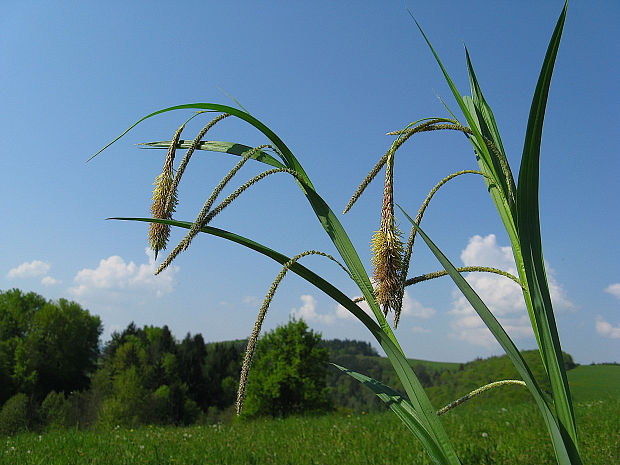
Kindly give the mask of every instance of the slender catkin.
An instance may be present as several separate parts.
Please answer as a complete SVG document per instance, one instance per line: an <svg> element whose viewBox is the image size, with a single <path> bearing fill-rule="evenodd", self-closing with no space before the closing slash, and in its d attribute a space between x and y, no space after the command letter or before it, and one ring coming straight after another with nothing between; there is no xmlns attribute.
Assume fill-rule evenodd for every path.
<svg viewBox="0 0 620 465"><path fill-rule="evenodd" d="M152 201L151 211L153 218L160 219L171 219L178 201L176 192L172 190L173 178L173 164L175 156L176 146L180 137L181 133L185 126L185 123L176 132L169 147L162 172L155 180ZM166 224L156 223L151 223L149 230L149 240L151 247L154 251L156 259L160 250L165 250L170 233L170 226Z"/></svg>
<svg viewBox="0 0 620 465"><path fill-rule="evenodd" d="M426 209L430 201L441 186L456 177L465 174L478 174L484 176L482 172L474 170L463 170L447 176L433 187L422 204L415 219L415 223L419 225ZM406 247L405 248L401 271L401 287L399 291L401 306L404 293L405 281L409 271L410 259L412 254L412 250L417 232L416 228L412 226Z"/></svg>
<svg viewBox="0 0 620 465"><path fill-rule="evenodd" d="M319 255L330 259L335 262L351 276L347 269L331 255L319 251L312 250L301 253L295 256L283 265L282 269L273 282L264 300L260 310L252 332L248 342L242 366L238 391L236 407L238 416L242 411L246 390L248 377L261 328L269 306L280 283L290 268L298 261L302 258L309 255Z"/></svg>
<svg viewBox="0 0 620 465"><path fill-rule="evenodd" d="M504 380L490 383L472 391L466 395L447 405L436 412L438 416L443 414L463 403L484 392L493 388L508 385L520 385L526 387L526 383L521 380L517 380L507 379L509 380Z"/></svg>
<svg viewBox="0 0 620 465"><path fill-rule="evenodd" d="M510 273L500 269L490 267L476 266L467 266L463 267L455 268L458 273L473 272L485 272L495 274L509 278L521 287L523 286L518 278ZM447 271L443 270L440 271L429 273L411 278L405 281L405 287L429 280L448 275Z"/></svg>
<svg viewBox="0 0 620 465"><path fill-rule="evenodd" d="M499 161L508 191L506 196L513 205L515 201L515 192L514 179L506 157L489 138L481 134L481 136L487 146L494 154ZM405 131L392 131L387 133L387 135L399 135L401 134L409 136L416 132L439 130L453 130L461 132L467 136L471 136L475 133L469 128L454 122L451 124L428 124L416 131L414 127Z"/></svg>
<svg viewBox="0 0 620 465"><path fill-rule="evenodd" d="M198 134L188 149L179 166L176 174L172 182L169 195L168 202L172 202L174 200L172 196L176 196L178 186L188 163L196 148L199 146L202 139L207 132L209 130L216 124L230 115L230 114L225 113L218 116L208 123Z"/></svg>
<svg viewBox="0 0 620 465"><path fill-rule="evenodd" d="M377 163L365 178L355 192L342 213L346 214L352 207L362 194L366 188L379 172L386 163L389 157L394 154L396 150L414 134L422 131L429 126L445 120L443 119L432 119L405 131L397 131L388 133L388 135L397 135L399 136L382 158Z"/></svg>
<svg viewBox="0 0 620 465"><path fill-rule="evenodd" d="M256 153L260 151L264 148L271 148L271 145L265 144L254 148L246 152L242 158L219 183L205 203L187 235L183 240L183 250L187 249L191 241L200 230L206 223L206 216L209 212L215 201L219 195L229 182L247 161Z"/></svg>

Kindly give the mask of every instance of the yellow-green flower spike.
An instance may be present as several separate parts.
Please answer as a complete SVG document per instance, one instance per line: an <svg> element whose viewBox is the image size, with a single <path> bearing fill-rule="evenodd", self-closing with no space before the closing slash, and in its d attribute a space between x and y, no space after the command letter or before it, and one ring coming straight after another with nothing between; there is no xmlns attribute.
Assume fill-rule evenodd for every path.
<svg viewBox="0 0 620 465"><path fill-rule="evenodd" d="M173 180L173 164L175 155L176 147L182 131L185 125L182 125L176 132L172 140L167 154L162 172L155 180L151 209L152 217L158 219L171 219L177 203L177 197L176 192L172 190ZM154 250L156 259L159 251L165 249L170 233L170 226L165 224L157 223L151 223L149 230L149 241L152 249Z"/></svg>
<svg viewBox="0 0 620 465"><path fill-rule="evenodd" d="M401 280L400 276L402 263L403 245L400 239L400 232L395 226L394 214L393 183L394 152L392 151L388 157L386 165L386 172L380 230L375 233L372 239L372 245L374 273L373 278L376 284L375 295L386 316L390 309L395 310L395 322L397 322L400 315L399 294L399 289L401 285Z"/></svg>

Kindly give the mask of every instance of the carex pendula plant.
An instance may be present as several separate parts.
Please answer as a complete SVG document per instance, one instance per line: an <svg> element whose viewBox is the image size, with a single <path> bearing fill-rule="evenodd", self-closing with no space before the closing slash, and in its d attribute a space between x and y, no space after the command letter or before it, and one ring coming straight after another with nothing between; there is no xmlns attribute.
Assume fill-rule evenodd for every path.
<svg viewBox="0 0 620 465"><path fill-rule="evenodd" d="M171 226L188 229L187 234L160 265L157 274L187 248L198 233L219 237L256 251L281 264L282 268L268 292L261 308L246 351L239 388L237 408L242 409L247 378L256 344L268 307L284 275L289 271L297 274L340 304L364 324L384 350L405 389L402 394L360 373L338 367L373 390L404 423L421 443L432 460L439 464L460 464L460 460L441 422L440 415L479 393L508 384L522 384L529 390L544 420L558 464L581 464L573 409L542 254L538 204L539 164L542 129L549 86L565 20L567 7L565 3L548 46L532 102L517 183L507 159L494 116L481 91L467 48L466 59L471 96L462 95L456 88L422 28L416 23L435 58L464 117L461 122L455 116L421 119L389 134L397 137L355 192L345 211L349 211L373 179L385 168L385 181L379 227L372 237L372 276L368 273L336 214L317 191L299 161L278 135L244 109L213 103L194 103L165 108L143 117L108 145L114 143L139 123L162 113L179 110L197 110L199 114L216 115L193 140L180 139L186 122L175 133L171 140L146 143L145 147L168 150L162 173L155 181L151 218L115 218L150 223L150 243L156 253L165 249ZM405 287L448 274L473 307L514 364L522 380L498 380L480 388L439 410L433 406L415 373L405 357L393 330L387 321L388 313L393 313L395 329L398 323ZM511 243L518 276L488 267L455 267L419 226L433 196L444 184L465 174L480 176L499 214ZM302 251L292 258L244 236L210 225L214 217L248 189L273 175L287 176L298 185L339 254L337 258L316 250ZM395 159L400 148L417 134L429 131L458 131L473 146L479 170L459 170L448 175L433 188L413 219L394 199ZM495 316L461 275L465 272L495 272L520 285L552 393L543 392L517 348ZM215 188L194 221L173 219L177 198L177 188L190 158L196 151L218 152L238 156L238 162ZM251 125L266 138L265 144L255 147L239 143L205 140L205 135L216 124L231 116ZM299 262L307 255L319 255L336 262L356 284L362 296L354 299ZM441 263L443 270L409 277L412 248L418 234ZM230 195L218 203L219 195L250 160L267 166L266 170L242 184ZM412 226L406 244L394 218L397 213ZM175 171L174 160L176 150L186 150L186 154ZM357 304L364 299L373 313L371 317Z"/></svg>

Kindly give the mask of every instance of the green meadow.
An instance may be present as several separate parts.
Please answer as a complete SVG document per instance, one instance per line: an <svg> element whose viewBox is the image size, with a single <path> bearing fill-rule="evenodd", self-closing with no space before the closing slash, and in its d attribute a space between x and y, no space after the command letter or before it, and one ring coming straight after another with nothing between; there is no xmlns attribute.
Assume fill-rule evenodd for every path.
<svg viewBox="0 0 620 465"><path fill-rule="evenodd" d="M431 464L429 458L409 432L392 413L340 412L318 416L292 417L280 419L263 419L187 427L144 426L136 429L114 428L106 430L70 430L42 433L29 433L2 438L0 446L0 464L25 464L255 464ZM554 464L555 460L540 416L534 404L528 402L500 407L479 397L443 415L442 420L464 464ZM616 365L578 366L568 372L575 400L575 414L580 433L580 446L585 464L610 465L620 463L620 367Z"/></svg>

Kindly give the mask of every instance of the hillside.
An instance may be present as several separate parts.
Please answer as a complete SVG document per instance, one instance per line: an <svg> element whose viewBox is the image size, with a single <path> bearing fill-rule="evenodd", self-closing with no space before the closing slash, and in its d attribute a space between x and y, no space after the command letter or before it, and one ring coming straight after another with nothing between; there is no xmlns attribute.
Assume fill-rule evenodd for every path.
<svg viewBox="0 0 620 465"><path fill-rule="evenodd" d="M575 402L584 402L611 398L618 399L620 396L620 365L614 364L600 364L598 365L579 366L567 372L570 388Z"/></svg>
<svg viewBox="0 0 620 465"><path fill-rule="evenodd" d="M409 361L434 405L441 406L459 398L473 390L490 382L508 379L521 379L508 356L497 356L484 359L478 359L464 364L454 363L433 362L411 359ZM375 397L373 393L335 368L330 371L328 383L333 389L333 399L335 405L358 410L381 410L385 408ZM402 387L387 358L369 354L359 355L352 353L332 352L331 362L368 375L402 392ZM530 394L523 386L514 385L498 388L487 392L475 402L491 405L508 405L530 401ZM545 375L538 351L523 351L522 354L542 388L549 391L550 387L545 380ZM568 371L576 366L569 354L564 354L565 365ZM589 372L575 378L575 382L579 383L582 378L588 378Z"/></svg>
<svg viewBox="0 0 620 465"><path fill-rule="evenodd" d="M432 401L438 408L489 382L505 379L520 379L516 370L507 356L497 356L484 359L478 359L465 363L440 362L415 359L408 359ZM332 339L323 341L323 345L329 350L331 362L365 374L401 391L401 386L387 358L382 356L366 341ZM570 354L565 354L565 364L575 402L583 402L617 396L620 391L620 365L602 365L576 366ZM336 407L361 411L382 411L386 408L371 391L350 377L335 368L330 368L328 376L328 384L332 391L332 399ZM505 386L488 392L471 402L472 405L506 406L531 401L527 389L521 386ZM537 350L521 352L537 380L545 380L544 370ZM242 354L248 340L236 340L206 344L207 352L217 346L233 346ZM548 391L550 386L545 382L540 382L541 386Z"/></svg>

